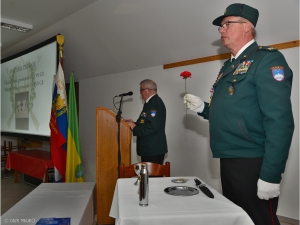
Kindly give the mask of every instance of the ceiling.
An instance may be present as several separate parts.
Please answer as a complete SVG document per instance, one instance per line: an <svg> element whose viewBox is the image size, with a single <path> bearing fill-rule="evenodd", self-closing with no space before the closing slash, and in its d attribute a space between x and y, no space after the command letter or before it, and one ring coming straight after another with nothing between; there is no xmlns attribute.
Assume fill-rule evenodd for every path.
<svg viewBox="0 0 300 225"><path fill-rule="evenodd" d="M212 25L212 21L217 17L223 14L227 6L234 2L227 0L101 0L1 0L1 18L13 20L33 25L33 30L23 33L1 28L1 59L8 57L54 36L59 33L65 37L64 52L65 62L64 60L66 82L70 73L74 70L76 80L117 73L161 65L228 52L221 44L217 27ZM260 14L257 27L257 40L259 45L268 45L291 41L299 39L299 0L244 0L245 4L251 5L259 10Z"/></svg>

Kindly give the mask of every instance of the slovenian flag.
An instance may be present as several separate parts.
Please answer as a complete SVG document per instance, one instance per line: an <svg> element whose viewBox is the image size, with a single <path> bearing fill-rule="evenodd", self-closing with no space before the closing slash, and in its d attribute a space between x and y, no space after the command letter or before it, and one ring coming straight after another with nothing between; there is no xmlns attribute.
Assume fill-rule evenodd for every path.
<svg viewBox="0 0 300 225"><path fill-rule="evenodd" d="M53 165L54 163L55 182L65 182L66 161L67 135L68 124L67 107L67 100L65 84L64 73L62 68L61 63L59 63L57 73L54 79L52 101L51 116L49 125L51 130L50 143L50 148L52 157Z"/></svg>
<svg viewBox="0 0 300 225"><path fill-rule="evenodd" d="M84 182L81 148L80 142L80 138L78 126L78 121L77 108L75 91L74 76L73 71L70 78L69 95L69 99L68 122L68 132L67 149L66 178L66 182Z"/></svg>

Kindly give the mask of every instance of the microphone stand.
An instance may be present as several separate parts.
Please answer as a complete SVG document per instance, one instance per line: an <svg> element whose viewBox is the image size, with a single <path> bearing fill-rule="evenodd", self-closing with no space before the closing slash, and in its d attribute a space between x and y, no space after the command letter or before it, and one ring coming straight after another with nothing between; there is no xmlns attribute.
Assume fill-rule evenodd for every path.
<svg viewBox="0 0 300 225"><path fill-rule="evenodd" d="M123 96L121 96L120 104L119 107L118 112L116 116L116 120L118 124L118 177L120 177L119 167L121 162L121 156L120 141L120 127L121 115L122 113L121 108Z"/></svg>

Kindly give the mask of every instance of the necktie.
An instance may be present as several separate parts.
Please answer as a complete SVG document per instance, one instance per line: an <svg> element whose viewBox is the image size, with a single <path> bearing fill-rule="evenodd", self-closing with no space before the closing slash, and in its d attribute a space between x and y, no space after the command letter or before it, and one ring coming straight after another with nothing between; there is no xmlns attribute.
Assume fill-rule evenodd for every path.
<svg viewBox="0 0 300 225"><path fill-rule="evenodd" d="M231 63L233 63L235 59L236 58L232 58Z"/></svg>

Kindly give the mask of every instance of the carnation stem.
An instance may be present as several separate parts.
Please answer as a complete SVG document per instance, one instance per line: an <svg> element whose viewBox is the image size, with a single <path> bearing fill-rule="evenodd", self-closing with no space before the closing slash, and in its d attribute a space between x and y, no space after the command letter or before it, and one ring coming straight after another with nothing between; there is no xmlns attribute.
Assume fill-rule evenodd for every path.
<svg viewBox="0 0 300 225"><path fill-rule="evenodd" d="M188 78L185 78L185 94L187 94L186 87L186 79ZM187 118L187 103L185 104L186 108L186 120Z"/></svg>

